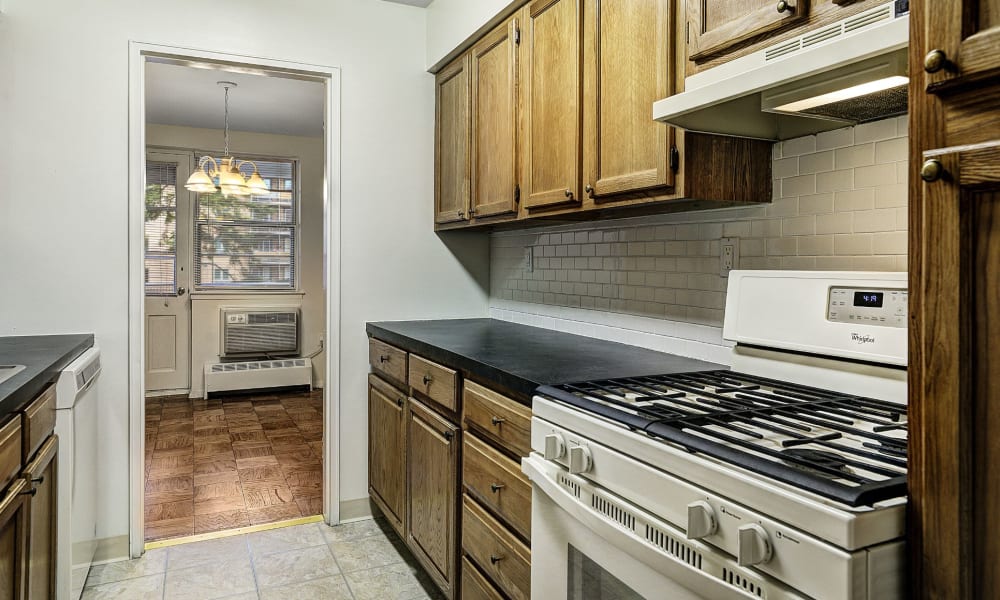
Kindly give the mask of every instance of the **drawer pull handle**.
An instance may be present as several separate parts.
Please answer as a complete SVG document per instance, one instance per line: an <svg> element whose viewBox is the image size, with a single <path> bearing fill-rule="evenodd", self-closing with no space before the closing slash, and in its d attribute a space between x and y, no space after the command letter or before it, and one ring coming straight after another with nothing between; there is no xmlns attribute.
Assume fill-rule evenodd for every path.
<svg viewBox="0 0 1000 600"><path fill-rule="evenodd" d="M33 497L37 494L38 489L36 488L32 488L32 489L20 492L19 496L20 495L29 495Z"/></svg>
<svg viewBox="0 0 1000 600"><path fill-rule="evenodd" d="M446 430L448 431L443 432L443 435L446 440L450 441L452 440L454 436L454 432L450 430Z"/></svg>
<svg viewBox="0 0 1000 600"><path fill-rule="evenodd" d="M390 360L388 356L386 355L380 355L379 358L380 363L384 363L389 361Z"/></svg>
<svg viewBox="0 0 1000 600"><path fill-rule="evenodd" d="M398 398L396 402L399 407L403 407L404 403L404 399L402 398Z"/></svg>
<svg viewBox="0 0 1000 600"><path fill-rule="evenodd" d="M506 487L505 484L491 483L490 485L491 491L495 494L499 492L502 489Z"/></svg>
<svg viewBox="0 0 1000 600"><path fill-rule="evenodd" d="M31 479L31 482L37 484L42 484L44 481L44 475L40 477Z"/></svg>
<svg viewBox="0 0 1000 600"><path fill-rule="evenodd" d="M494 426L499 426L505 422L505 419L500 417L494 416L492 417L491 418L491 424Z"/></svg>
<svg viewBox="0 0 1000 600"><path fill-rule="evenodd" d="M422 380L424 385L429 385L433 380L433 378L429 375L423 375Z"/></svg>
<svg viewBox="0 0 1000 600"><path fill-rule="evenodd" d="M492 565L495 565L505 557L501 556L498 556L491 554L490 557L490 561Z"/></svg>

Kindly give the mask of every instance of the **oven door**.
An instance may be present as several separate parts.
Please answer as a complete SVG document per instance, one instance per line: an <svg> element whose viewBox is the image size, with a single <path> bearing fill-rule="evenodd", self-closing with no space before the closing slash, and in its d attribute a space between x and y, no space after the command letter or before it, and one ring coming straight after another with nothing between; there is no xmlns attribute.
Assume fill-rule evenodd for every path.
<svg viewBox="0 0 1000 600"><path fill-rule="evenodd" d="M571 475L561 466L533 453L522 460L522 467L533 483L532 512L532 597L574 600L624 600L666 598L673 600L710 599L714 600L803 598L780 583L736 564L728 555L705 544L687 539L682 532L618 497L596 487L587 480Z"/></svg>

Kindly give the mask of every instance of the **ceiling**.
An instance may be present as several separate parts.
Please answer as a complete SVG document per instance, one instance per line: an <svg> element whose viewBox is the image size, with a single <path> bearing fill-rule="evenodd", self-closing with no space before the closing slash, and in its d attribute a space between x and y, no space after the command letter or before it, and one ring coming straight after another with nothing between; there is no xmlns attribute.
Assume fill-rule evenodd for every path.
<svg viewBox="0 0 1000 600"><path fill-rule="evenodd" d="M151 61L146 64L146 123L220 129L224 123L224 89L218 85L217 81L233 81L239 86L230 90L230 130L313 137L322 137L325 93L324 84L320 82L234 72Z"/></svg>
<svg viewBox="0 0 1000 600"><path fill-rule="evenodd" d="M426 8L434 0L384 0L386 1L401 4L420 7Z"/></svg>

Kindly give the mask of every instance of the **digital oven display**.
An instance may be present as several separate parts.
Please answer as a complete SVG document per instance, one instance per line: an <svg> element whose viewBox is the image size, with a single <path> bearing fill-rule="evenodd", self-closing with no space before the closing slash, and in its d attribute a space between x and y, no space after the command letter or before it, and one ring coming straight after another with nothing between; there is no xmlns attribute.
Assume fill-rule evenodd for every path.
<svg viewBox="0 0 1000 600"><path fill-rule="evenodd" d="M856 291L854 294L854 307L863 307L880 308L883 306L884 298L884 292L874 292Z"/></svg>

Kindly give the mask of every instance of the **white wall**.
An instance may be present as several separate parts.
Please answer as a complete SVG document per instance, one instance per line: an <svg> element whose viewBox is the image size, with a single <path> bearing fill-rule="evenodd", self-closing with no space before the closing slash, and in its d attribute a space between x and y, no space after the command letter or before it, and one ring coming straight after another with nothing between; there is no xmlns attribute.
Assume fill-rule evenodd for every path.
<svg viewBox="0 0 1000 600"><path fill-rule="evenodd" d="M373 0L299 0L282 3L177 0L172 2L8 0L0 31L0 223L0 334L93 331L104 355L100 450L105 501L100 517L100 536L110 537L128 533L128 397L127 242L128 40L139 41L342 67L342 212L341 409L342 499L366 497L366 320L485 316L487 302L488 240L482 236L437 237L432 231L433 83L424 63L426 26L423 10ZM455 256L472 256L467 267ZM225 15L227 26L219 27L219 15Z"/></svg>
<svg viewBox="0 0 1000 600"><path fill-rule="evenodd" d="M512 4L511 0L434 0L427 8L427 39L426 62L429 69L499 13Z"/></svg>
<svg viewBox="0 0 1000 600"><path fill-rule="evenodd" d="M325 311L323 281L323 221L324 150L322 138L264 134L231 131L231 149L239 158L255 154L278 158L298 159L300 190L300 220L299 287L305 296L285 299L278 293L264 297L265 303L255 300L235 303L230 295L226 301L208 300L202 303L202 319L192 321L192 335L191 397L202 397L204 389L203 371L205 362L217 362L219 350L219 323L217 309L213 320L210 309L225 305L280 305L302 302L301 352L307 355L318 348L325 326ZM166 147L198 151L220 151L224 133L220 130L150 124L147 128L147 146L152 147ZM325 357L322 353L313 360L313 384L318 387L325 387ZM191 292L192 301L196 303L203 293Z"/></svg>

